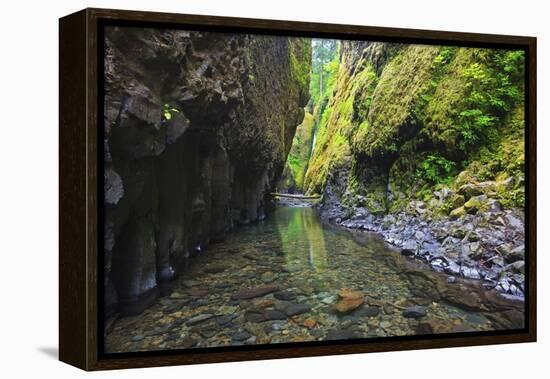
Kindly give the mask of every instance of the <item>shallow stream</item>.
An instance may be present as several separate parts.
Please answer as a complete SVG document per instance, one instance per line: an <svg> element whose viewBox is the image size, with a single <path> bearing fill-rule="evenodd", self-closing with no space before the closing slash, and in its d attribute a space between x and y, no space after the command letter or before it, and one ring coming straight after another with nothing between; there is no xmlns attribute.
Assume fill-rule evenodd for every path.
<svg viewBox="0 0 550 379"><path fill-rule="evenodd" d="M222 243L214 244L194 259L188 271L174 282L174 291L138 316L118 319L110 328L105 339L105 352L116 352L290 342L480 331L523 328L523 302L507 300L495 292L483 289L479 282L469 282L432 271L428 266L402 255L375 235L364 232L353 232L323 225L314 208L306 207L280 207L265 221L238 229Z"/></svg>

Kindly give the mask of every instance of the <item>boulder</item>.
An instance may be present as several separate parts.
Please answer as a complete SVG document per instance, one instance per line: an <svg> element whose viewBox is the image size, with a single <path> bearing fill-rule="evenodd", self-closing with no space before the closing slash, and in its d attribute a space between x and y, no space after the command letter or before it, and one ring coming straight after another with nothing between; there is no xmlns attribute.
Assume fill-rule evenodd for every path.
<svg viewBox="0 0 550 379"><path fill-rule="evenodd" d="M459 194L465 197L465 199L469 199L474 196L477 196L483 194L482 190L478 185L474 184L466 184L462 186L461 186L458 191Z"/></svg>
<svg viewBox="0 0 550 379"><path fill-rule="evenodd" d="M471 214L475 214L480 210L482 206L487 200L487 196L483 195L478 195L480 196L475 196L470 198L464 205L464 208L467 213Z"/></svg>
<svg viewBox="0 0 550 379"><path fill-rule="evenodd" d="M464 206L461 206L461 207L454 209L450 212L449 217L451 220L455 220L460 218L466 215L466 211Z"/></svg>
<svg viewBox="0 0 550 379"><path fill-rule="evenodd" d="M278 286L274 284L270 284L272 285L267 285L258 287L243 289L233 294L231 297L232 300L240 300L249 299L257 297L260 297L279 290Z"/></svg>
<svg viewBox="0 0 550 379"><path fill-rule="evenodd" d="M338 313L346 313L351 311L361 306L364 302L364 295L360 292L351 290L347 288L342 288L338 294L341 300L336 304L335 309Z"/></svg>
<svg viewBox="0 0 550 379"><path fill-rule="evenodd" d="M404 310L403 309L402 315L406 318L420 318L426 316L426 311L425 307L419 306L411 306L413 307L409 307Z"/></svg>

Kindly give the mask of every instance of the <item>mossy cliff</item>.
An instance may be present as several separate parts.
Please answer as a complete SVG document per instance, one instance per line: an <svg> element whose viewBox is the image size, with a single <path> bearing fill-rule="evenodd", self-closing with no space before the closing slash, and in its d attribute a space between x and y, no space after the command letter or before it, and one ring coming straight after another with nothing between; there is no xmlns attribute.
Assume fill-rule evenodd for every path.
<svg viewBox="0 0 550 379"><path fill-rule="evenodd" d="M139 312L153 300L184 267L189 257L205 249L211 241L220 240L238 224L245 224L263 218L270 209L269 193L282 173L297 125L302 122L307 101L312 43L307 39L114 27L106 29L105 79L105 247L105 304L107 312L118 310L125 314Z"/></svg>
<svg viewBox="0 0 550 379"><path fill-rule="evenodd" d="M313 146L315 128L313 115L306 110L302 123L297 127L292 146L287 159L286 165L280 180L277 186L279 192L302 193L304 189L303 184Z"/></svg>
<svg viewBox="0 0 550 379"><path fill-rule="evenodd" d="M374 214L416 210L410 207L411 202L423 201L433 217L446 217L460 205L464 185L476 187L475 193L486 195L483 206L487 207L495 201L505 208L522 207L524 198L523 151L524 108L523 89L524 56L522 51L347 41L342 41L337 79L333 81L331 93L318 125L316 146L303 183L308 193L330 193L338 198L345 207L364 207ZM443 190L446 196L436 196Z"/></svg>
<svg viewBox="0 0 550 379"><path fill-rule="evenodd" d="M414 256L451 275L484 280L484 285L521 298L525 292L524 261L525 244L524 213L525 186L524 169L524 55L522 51L435 46L342 41L337 72L328 92L328 98L320 113L314 150L304 181L304 192L324 194L320 212L326 220L345 227L378 232L389 243L401 248L403 254Z"/></svg>

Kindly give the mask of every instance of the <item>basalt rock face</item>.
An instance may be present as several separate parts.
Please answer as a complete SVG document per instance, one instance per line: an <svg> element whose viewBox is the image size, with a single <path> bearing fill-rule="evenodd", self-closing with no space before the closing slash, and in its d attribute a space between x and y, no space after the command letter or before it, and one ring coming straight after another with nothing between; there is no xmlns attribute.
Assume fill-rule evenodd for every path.
<svg viewBox="0 0 550 379"><path fill-rule="evenodd" d="M166 288L170 280L184 268L188 258L206 248L211 242L220 240L237 225L262 219L269 211L269 194L283 169L297 125L301 123L308 98L307 86L310 63L310 41L305 39L197 32L112 27L106 29L105 47L104 160L105 243L104 248L105 306L107 314L118 309L124 314L140 312Z"/></svg>

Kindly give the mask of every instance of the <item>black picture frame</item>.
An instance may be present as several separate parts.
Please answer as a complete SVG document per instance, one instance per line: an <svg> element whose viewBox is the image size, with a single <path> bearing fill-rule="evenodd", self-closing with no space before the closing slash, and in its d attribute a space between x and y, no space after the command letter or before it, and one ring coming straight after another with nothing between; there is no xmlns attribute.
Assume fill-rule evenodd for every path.
<svg viewBox="0 0 550 379"><path fill-rule="evenodd" d="M60 99L59 198L60 203L59 298L59 360L86 370L97 370L265 359L313 356L525 342L536 342L536 75L536 37L527 37L329 24L205 16L88 8L60 19L59 26L60 61L59 72ZM526 210L526 327L521 330L498 331L487 333L460 333L426 336L392 337L379 339L298 343L119 354L111 355L102 353L102 269L102 265L103 153L102 129L103 29L104 25L119 25L267 34L451 45L524 49L526 56Z"/></svg>

